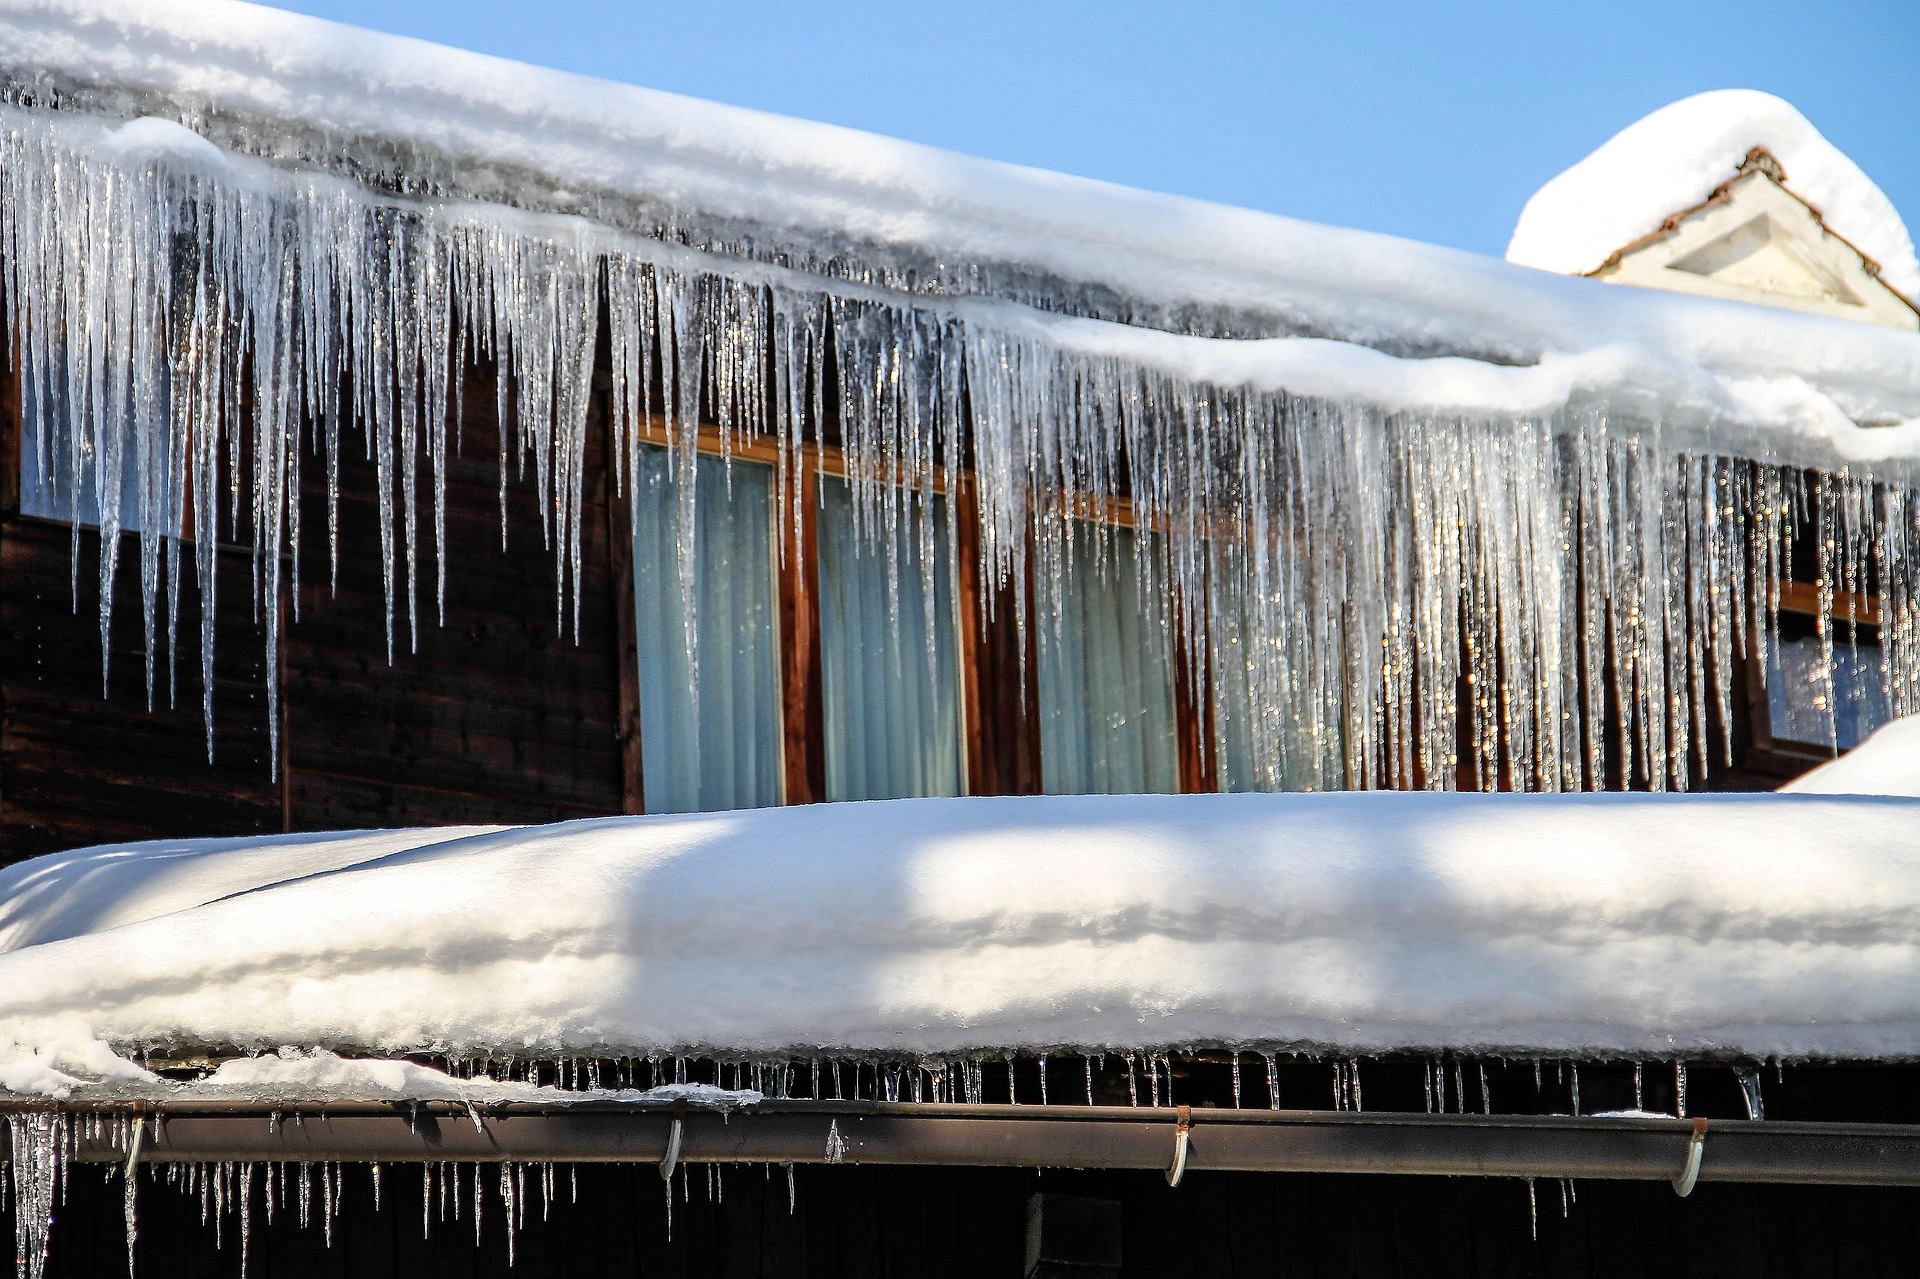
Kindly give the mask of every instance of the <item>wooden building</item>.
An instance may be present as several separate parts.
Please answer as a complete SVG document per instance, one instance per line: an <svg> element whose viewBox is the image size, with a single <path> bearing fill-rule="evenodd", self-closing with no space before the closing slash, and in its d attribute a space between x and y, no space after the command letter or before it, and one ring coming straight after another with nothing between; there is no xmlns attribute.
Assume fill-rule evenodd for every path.
<svg viewBox="0 0 1920 1279"><path fill-rule="evenodd" d="M1771 789L1920 705L1920 470L1871 429L1920 414L1920 338L1710 298L1634 296L1438 250L1082 184L452 54L425 56L289 15L99 14L78 0L38 24L0 16L0 277L10 359L0 373L0 864L91 844L426 825L492 825L887 798L1299 789ZM564 1208L545 1181L566 1156L535 1158L540 1221L501 1156L460 1155L467 1193L528 1219L446 1222L479 1242L418 1242L419 1222L375 1208L381 1157L407 1159L404 1193L436 1195L424 1155L297 1154L278 1131L189 1154L186 1209L146 1209L139 1274L205 1272L194 1195L266 1196L247 1151L303 1170L352 1163L330 1253L283 1217L217 1261L238 1274L506 1273L616 1273L1695 1273L1911 1266L1910 1189L1715 1186L1679 1207L1666 1187L1537 1181L1523 1159L1207 1167L1175 1198L1153 1162L1033 1151L899 1162L999 1167L813 1168L777 1143L730 1158L702 1146L694 1176L591 1152ZM1914 1183L1905 1076L1824 1075L1778 1112L1793 1121L1901 1124L1864 1182ZM75 1175L48 1274L118 1273L120 1190ZM1184 1151L1192 1108L1238 1105L1240 1067L1196 1049L1140 1121ZM913 1124L892 1099L829 1105L816 1076L790 1123ZM1757 1121L1742 1074L1718 1067L1691 1114ZM1586 1126L1596 1178L1645 1177L1649 1158ZM1697 213L1790 197L1759 162ZM1053 1255L1046 1220L1086 1211L1094 1241ZM1594 1065L1620 1110L1641 1108L1638 1067ZM1464 1180L1336 1177L1361 1166L1510 1175ZM1411 1115L1427 1062L1379 1063ZM1688 1127L1620 1128L1684 1160ZM1003 1101L1048 1107L1010 1057ZM1115 1126L1133 1069L1100 1083ZM189 1151L186 1118L141 1139ZM92 1131L88 1159L142 1157ZM1753 393L1758 366L1796 395Z"/></svg>

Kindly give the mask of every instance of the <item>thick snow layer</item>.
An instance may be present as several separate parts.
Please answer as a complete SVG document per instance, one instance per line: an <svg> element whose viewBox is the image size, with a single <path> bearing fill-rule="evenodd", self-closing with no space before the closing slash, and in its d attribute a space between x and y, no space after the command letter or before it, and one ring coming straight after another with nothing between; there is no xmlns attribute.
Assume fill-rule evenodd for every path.
<svg viewBox="0 0 1920 1279"><path fill-rule="evenodd" d="M1508 261L1570 275L1598 269L1613 252L1658 229L1666 218L1700 203L1732 177L1751 148L1764 147L1782 163L1789 188L1819 210L1827 226L1880 264L1885 282L1911 299L1920 298L1920 267L1910 233L1890 200L1854 162L1829 142L1788 102L1757 90L1731 89L1698 94L1659 109L1616 134L1593 153L1543 186L1525 205L1506 252Z"/></svg>
<svg viewBox="0 0 1920 1279"><path fill-rule="evenodd" d="M229 882L191 906L160 877L88 877L88 856L42 859L40 911L133 921L20 946L0 956L0 1037L12 1042L266 1049L288 1044L380 1052L435 1050L524 1056L666 1052L936 1055L1028 1048L1235 1045L1369 1052L1434 1049L1522 1053L1906 1058L1920 1053L1920 801L1769 795L1523 797L1374 793L920 800L601 820L475 833L319 869L311 846L265 843L249 856L250 891Z"/></svg>
<svg viewBox="0 0 1920 1279"><path fill-rule="evenodd" d="M1920 797L1920 716L1907 716L1885 724L1852 750L1779 788L1784 793L1875 795Z"/></svg>
<svg viewBox="0 0 1920 1279"><path fill-rule="evenodd" d="M697 1107L728 1110L757 1104L765 1098L758 1091L724 1089L708 1084L670 1084L648 1089L567 1088L486 1077L464 1078L408 1060L340 1056L324 1048L302 1049L284 1045L277 1052L227 1060L201 1078L183 1081L149 1072L102 1042L82 1036L29 1045L0 1039L0 1092L55 1099L148 1100L164 1103L239 1099L291 1104L340 1102L441 1101L488 1107L506 1104L565 1106L610 1102L631 1105L682 1103Z"/></svg>
<svg viewBox="0 0 1920 1279"><path fill-rule="evenodd" d="M821 264L920 290L1041 300L1047 309L1245 336L1291 334L1336 338L1403 354L1464 355L1514 364L1621 344L1731 378L1802 380L1858 420L1882 423L1920 417L1920 337L1707 299L1652 295L1526 272L1478 255L977 159L863 133L576 76L226 0L0 0L0 79L62 91L129 115L174 115L259 154L326 164L342 172L401 172L403 184L603 218L642 230L664 221L698 245L755 244L761 256Z"/></svg>

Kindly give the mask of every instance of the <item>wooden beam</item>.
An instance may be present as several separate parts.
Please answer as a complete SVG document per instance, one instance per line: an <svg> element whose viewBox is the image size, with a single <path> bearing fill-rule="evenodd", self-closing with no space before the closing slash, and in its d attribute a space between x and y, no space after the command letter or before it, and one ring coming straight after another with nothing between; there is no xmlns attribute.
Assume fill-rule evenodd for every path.
<svg viewBox="0 0 1920 1279"><path fill-rule="evenodd" d="M1856 593L1835 589L1833 593L1829 616L1836 620L1856 622L1863 625L1878 625L1880 621L1880 596L1876 594ZM1780 585L1780 610L1817 616L1821 612L1818 586L1814 583L1787 580Z"/></svg>
<svg viewBox="0 0 1920 1279"><path fill-rule="evenodd" d="M784 521L778 535L781 552L778 581L781 646L781 684L785 802L791 804L819 802L826 798L823 681L820 631L818 558L816 537L818 468L814 451L808 449L799 460L798 499L795 518Z"/></svg>
<svg viewBox="0 0 1920 1279"><path fill-rule="evenodd" d="M639 670L632 509L636 476L627 472L626 459L621 456L619 433L613 418L610 384L596 387L594 402L601 411L606 436L608 464L619 474L625 474L625 482L612 484L606 490L614 643L613 654L617 701L616 737L619 744L623 812L645 813L644 764L639 688Z"/></svg>
<svg viewBox="0 0 1920 1279"><path fill-rule="evenodd" d="M1197 671L1193 653L1187 639L1182 609L1170 601L1169 609L1173 617L1173 685L1179 770L1179 789L1182 794L1210 793L1218 790L1217 761L1213 738L1212 708L1204 665Z"/></svg>
<svg viewBox="0 0 1920 1279"><path fill-rule="evenodd" d="M984 555L973 476L966 471L961 478L954 525L962 580L954 584L961 606L960 654L969 793L979 795L1040 794L1042 787L1039 732L1037 654L1031 622L1033 615L1030 573L1026 614L1031 621L1023 640L1016 616L1017 601L1011 584L981 589L981 566Z"/></svg>

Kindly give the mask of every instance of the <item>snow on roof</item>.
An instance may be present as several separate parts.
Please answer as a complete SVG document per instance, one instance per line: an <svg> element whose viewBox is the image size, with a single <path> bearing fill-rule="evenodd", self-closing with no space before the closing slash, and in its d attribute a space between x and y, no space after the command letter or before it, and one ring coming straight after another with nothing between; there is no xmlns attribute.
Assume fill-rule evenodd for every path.
<svg viewBox="0 0 1920 1279"><path fill-rule="evenodd" d="M1528 797L1377 793L1006 798L833 804L689 816L597 819L518 829L134 845L50 855L0 871L0 1041L54 1046L15 1058L14 1075L113 1072L97 1043L181 1050L307 1048L512 1055L838 1053L906 1058L1033 1049L1235 1046L1367 1053L1440 1049L1546 1055L1909 1058L1920 1044L1920 801L1777 795Z"/></svg>
<svg viewBox="0 0 1920 1279"><path fill-rule="evenodd" d="M983 294L1037 304L1042 310L1217 336L1313 335L1405 355L1452 355L1514 366L1607 348L1635 355L1635 367L1754 384L1803 422L1836 417L1877 424L1920 418L1920 338L1714 300L1641 294L1523 271L1481 255L978 159L878 136L582 77L227 0L0 0L0 80L18 99L57 100L110 115L178 118L228 148L422 191L583 215L718 251L836 272L919 293ZM1155 351L1163 367L1191 362L1196 350L1175 345Z"/></svg>
<svg viewBox="0 0 1920 1279"><path fill-rule="evenodd" d="M1770 94L1742 88L1697 94L1661 108L1619 132L1584 159L1543 186L1524 207L1506 253L1507 261L1565 274L1584 274L1596 270L1615 252L1659 228L1665 219L1700 203L1735 174L1751 147L1766 148L1784 168L1787 187L1818 209L1826 225L1879 264L1884 281L1910 299L1920 299L1920 267L1910 233L1890 200L1851 159L1822 136L1791 104Z"/></svg>
<svg viewBox="0 0 1920 1279"><path fill-rule="evenodd" d="M1779 788L1781 792L1804 794L1860 794L1920 797L1920 715L1899 718L1882 726L1852 750Z"/></svg>

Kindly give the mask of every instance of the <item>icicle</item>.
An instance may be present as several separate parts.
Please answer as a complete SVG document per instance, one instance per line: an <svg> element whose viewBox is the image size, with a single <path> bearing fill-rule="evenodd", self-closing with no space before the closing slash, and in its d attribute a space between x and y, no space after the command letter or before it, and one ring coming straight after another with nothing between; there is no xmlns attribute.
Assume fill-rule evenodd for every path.
<svg viewBox="0 0 1920 1279"><path fill-rule="evenodd" d="M246 1275L250 1246L252 1185L254 1166L251 1162L245 1162L240 1165L237 1185L235 1189L239 1215L240 1245L240 1260L239 1271L242 1278Z"/></svg>
<svg viewBox="0 0 1920 1279"><path fill-rule="evenodd" d="M1683 1118L1687 1117L1687 1067L1683 1061L1675 1060L1674 1067L1676 1102L1676 1116Z"/></svg>
<svg viewBox="0 0 1920 1279"><path fill-rule="evenodd" d="M61 1188L68 1121L65 1115L53 1112L16 1112L8 1115L16 1241L16 1254L22 1279L41 1279L46 1265L50 1230L57 1198Z"/></svg>
<svg viewBox="0 0 1920 1279"><path fill-rule="evenodd" d="M514 1267L518 1224L517 1212L519 1187L515 1173L515 1165L508 1161L501 1164L499 1170L499 1188L506 1219L507 1252L509 1268ZM476 1225L479 1219L476 1211Z"/></svg>
<svg viewBox="0 0 1920 1279"><path fill-rule="evenodd" d="M1758 1070L1750 1067L1733 1067L1734 1071L1741 1087L1748 1120L1756 1121L1764 1119L1764 1106L1761 1088L1761 1078Z"/></svg>
<svg viewBox="0 0 1920 1279"><path fill-rule="evenodd" d="M1826 608L1879 588L1883 664L1895 713L1920 709L1920 614L1913 543L1920 514L1909 479L1680 453L1646 407L1589 401L1533 416L1405 413L1191 380L1111 355L1071 349L1009 309L953 305L904 268L851 279L839 258L777 268L569 218L399 197L317 172L242 160L211 168L98 146L111 121L10 107L0 114L0 259L9 331L17 337L30 488L22 499L100 528L99 623L104 664L123 532L137 539L149 701L174 694L183 577L199 591L201 708L211 750L219 543L245 542L269 671L279 662L285 565L301 568L303 465L323 467L330 580L338 584L342 457L357 446L371 462L390 656L419 640L423 518L430 518L436 618L446 598L448 428L463 412L460 375L473 360L495 365L503 545L512 483L531 488L562 630L580 635L587 440L598 332L609 332L614 487L630 484L643 442L664 441L680 479L704 449L774 446L781 558L800 553L806 449L834 416L859 536L884 566L896 662L902 571L919 571L924 608L933 609L943 520L948 575L963 573L953 529L963 499L979 534L982 599L1011 598L1020 642L1058 631L1074 553L1114 561L1110 513L1124 499L1148 548L1134 589L1209 700L1210 752L1230 789L1491 785L1546 791L1626 784L1684 789L1728 736L1736 662L1764 663L1801 516L1815 532L1819 695L1832 731L1834 638ZM698 673L694 484L679 483L675 513L688 668ZM266 714L277 768L278 680L267 681ZM1102 312L1100 303L1038 291L1050 308Z"/></svg>
<svg viewBox="0 0 1920 1279"><path fill-rule="evenodd" d="M123 1209L126 1243L129 1266L128 1275L132 1276L136 1274L138 1228L137 1205L138 1166L138 1148L130 1145L129 1156L124 1169L123 1188ZM19 1255L25 1257L24 1250ZM133 1140L138 1141L138 1135Z"/></svg>
<svg viewBox="0 0 1920 1279"><path fill-rule="evenodd" d="M1478 1063L1479 1083L1483 1114L1491 1114L1490 1088L1485 1063Z"/></svg>

